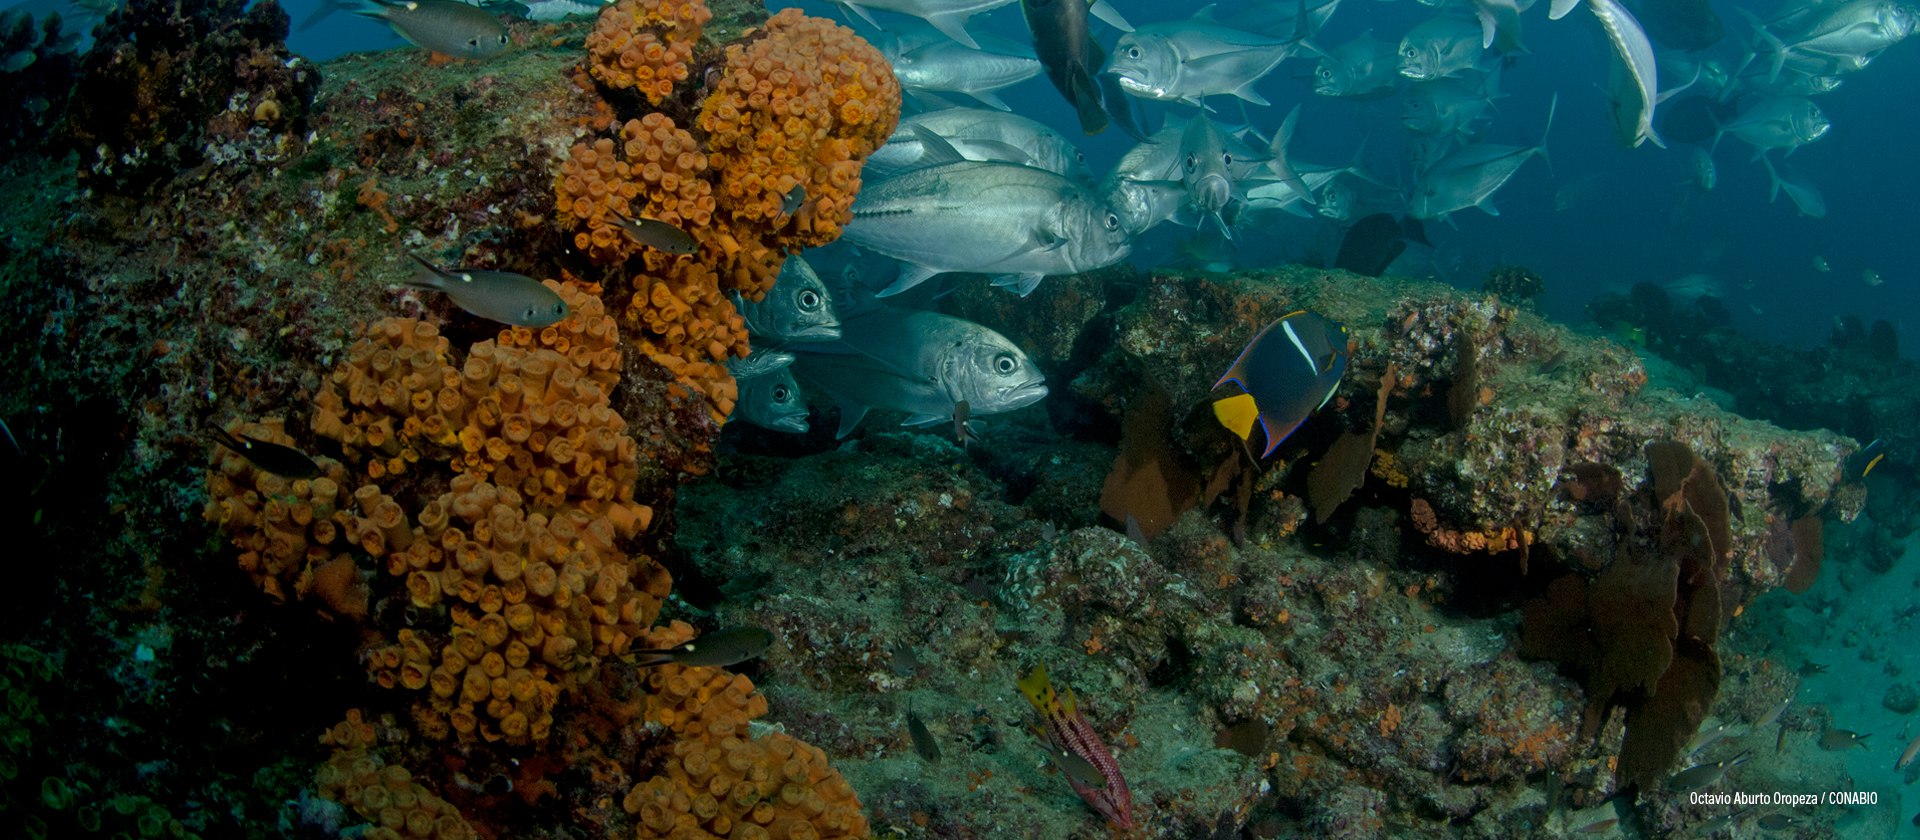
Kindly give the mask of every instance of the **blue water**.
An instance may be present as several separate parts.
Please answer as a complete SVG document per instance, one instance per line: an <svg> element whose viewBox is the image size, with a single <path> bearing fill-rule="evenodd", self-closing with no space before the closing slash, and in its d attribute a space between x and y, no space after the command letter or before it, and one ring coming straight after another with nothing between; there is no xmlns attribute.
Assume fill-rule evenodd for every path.
<svg viewBox="0 0 1920 840"><path fill-rule="evenodd" d="M1562 102L1548 144L1552 165L1532 161L1496 196L1500 217L1469 209L1427 227L1438 251L1434 276L1471 288L1492 264L1523 264L1538 270L1548 281L1544 310L1556 319L1580 323L1584 305L1598 293L1700 273L1716 277L1738 328L1758 338L1801 346L1824 342L1837 315L1887 318L1899 326L1920 296L1920 242L1911 198L1920 192L1920 171L1911 152L1920 121L1910 104L1920 72L1920 47L1899 43L1837 90L1815 99L1834 125L1827 135L1786 159L1823 190L1830 210L1825 219L1802 217L1786 197L1768 204L1768 176L1745 143L1728 136L1715 152L1720 185L1705 195L1685 183L1678 145L1621 150L1614 142L1602 91L1611 49L1594 17L1582 9L1558 21L1548 21L1544 3L1522 14L1528 54L1505 72L1494 118L1477 132L1490 142L1533 143L1545 126L1547 104L1557 92ZM1401 97L1357 103L1314 96L1306 79L1314 60L1295 57L1256 85L1273 106L1248 108L1253 125L1269 133L1296 102L1304 106L1292 153L1298 161L1343 164L1365 140L1368 168L1385 183L1411 184L1398 117ZM1080 145L1096 175L1105 172L1133 143L1116 129L1091 138L1080 134L1072 111L1042 75L1001 92L1013 110L1056 127ZM1414 1L1346 0L1315 40L1331 47L1370 29L1376 38L1395 39L1436 11ZM288 40L291 48L316 60L355 50L408 48L379 23L336 14ZM1284 219L1241 254L1246 265L1296 260L1338 241L1333 221ZM1147 267L1173 259L1172 242L1192 231L1166 223L1137 241L1133 261ZM974 17L968 28L1023 39L1027 33L1017 3ZM1120 0L1114 4L1134 25L1177 17L1200 5ZM1583 201L1557 211L1555 190L1585 180L1594 185ZM1715 2L1731 38L1747 29L1734 3ZM841 8L825 3L793 3L813 14L847 22ZM1221 123L1238 123L1238 109L1230 97L1214 97ZM290 0L289 11L297 24L314 7L306 0ZM1110 48L1118 32L1096 23L1096 37ZM1867 268L1878 272L1885 284L1871 288L1861 278ZM1816 255L1830 263L1829 274L1814 270ZM1218 11L1224 17L1243 5L1227 2ZM900 18L876 12L883 25ZM1764 14L1772 4L1750 4Z"/></svg>

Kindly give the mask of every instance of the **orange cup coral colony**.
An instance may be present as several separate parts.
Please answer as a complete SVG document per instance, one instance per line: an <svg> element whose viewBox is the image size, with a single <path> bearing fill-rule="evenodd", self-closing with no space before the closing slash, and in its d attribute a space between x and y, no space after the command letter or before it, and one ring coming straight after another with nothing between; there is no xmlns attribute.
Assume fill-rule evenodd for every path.
<svg viewBox="0 0 1920 840"><path fill-rule="evenodd" d="M680 126L663 113L647 113L614 126L614 135L574 145L555 182L558 217L572 226L574 247L602 265L641 256L640 274L623 316L639 333L636 344L706 399L718 420L729 414L738 393L723 363L749 352L743 322L734 311L728 292L757 301L770 289L788 253L830 243L849 220L864 157L882 145L897 125L901 93L889 65L878 51L845 27L788 8L740 44L730 45L691 126ZM686 77L686 64L709 14L699 3L672 5L662 0L623 0L601 16L590 40L587 68L577 79L585 88L595 80L613 89L642 89L655 107ZM620 231L611 213L656 219L682 227L699 245L694 254L678 256L643 247ZM801 188L806 198L789 214L784 204Z"/></svg>
<svg viewBox="0 0 1920 840"><path fill-rule="evenodd" d="M688 78L687 62L691 60L694 47L712 14L703 3L666 0L621 0L602 12L593 31L584 42L589 54L588 70L593 78L616 89L633 89L642 93L656 106L673 91L675 84Z"/></svg>
<svg viewBox="0 0 1920 840"><path fill-rule="evenodd" d="M210 500L204 511L204 519L221 525L240 552L239 565L271 600L284 604L290 590L297 595L305 592L313 569L329 564L347 546L339 540L336 515L342 502L341 486L349 478L343 465L329 458L315 459L323 474L311 479L291 480L259 469L241 455L223 447L214 448L214 467L207 472L206 485ZM282 445L292 445L280 419L271 418L258 423L241 425L229 431L235 434Z"/></svg>

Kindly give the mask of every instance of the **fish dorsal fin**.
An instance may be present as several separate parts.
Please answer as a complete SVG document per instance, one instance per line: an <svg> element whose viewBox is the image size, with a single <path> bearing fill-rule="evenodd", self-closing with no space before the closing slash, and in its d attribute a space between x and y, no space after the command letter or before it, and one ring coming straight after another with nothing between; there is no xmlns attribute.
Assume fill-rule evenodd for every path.
<svg viewBox="0 0 1920 840"><path fill-rule="evenodd" d="M970 12L949 12L923 15L923 19L929 24L957 42L973 50L981 50L980 44L965 29L964 23Z"/></svg>
<svg viewBox="0 0 1920 840"><path fill-rule="evenodd" d="M1217 23L1218 21L1215 11L1218 3L1210 3L1198 9L1189 18L1195 20Z"/></svg>

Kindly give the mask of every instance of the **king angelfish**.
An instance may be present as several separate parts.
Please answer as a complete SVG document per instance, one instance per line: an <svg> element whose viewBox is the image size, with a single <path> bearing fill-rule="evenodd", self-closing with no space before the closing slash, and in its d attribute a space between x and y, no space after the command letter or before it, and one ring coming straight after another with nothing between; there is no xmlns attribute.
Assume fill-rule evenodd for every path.
<svg viewBox="0 0 1920 840"><path fill-rule="evenodd" d="M1302 309L1281 318L1258 333L1214 387L1234 381L1250 396L1268 443L1261 457L1266 457L1311 414L1330 399L1343 376L1347 361L1348 331L1343 325ZM1244 439L1250 430L1250 419L1240 428L1229 427ZM1226 424L1231 411L1223 413L1217 410ZM1235 396L1220 403L1246 398Z"/></svg>

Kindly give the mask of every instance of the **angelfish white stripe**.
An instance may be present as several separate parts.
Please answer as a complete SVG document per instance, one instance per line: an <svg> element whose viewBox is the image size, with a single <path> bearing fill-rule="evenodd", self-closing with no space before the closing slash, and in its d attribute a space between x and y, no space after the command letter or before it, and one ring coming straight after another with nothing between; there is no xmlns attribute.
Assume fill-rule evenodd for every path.
<svg viewBox="0 0 1920 840"><path fill-rule="evenodd" d="M1287 322L1282 322L1282 326L1289 339L1302 356L1306 363L1309 378L1316 377L1319 373L1318 367L1312 354L1304 345L1301 339L1295 331L1292 324Z"/></svg>

